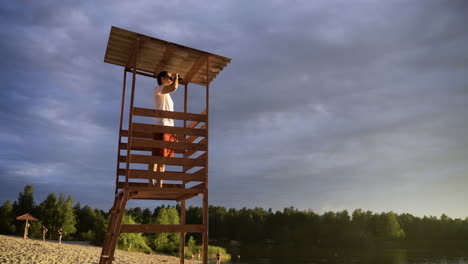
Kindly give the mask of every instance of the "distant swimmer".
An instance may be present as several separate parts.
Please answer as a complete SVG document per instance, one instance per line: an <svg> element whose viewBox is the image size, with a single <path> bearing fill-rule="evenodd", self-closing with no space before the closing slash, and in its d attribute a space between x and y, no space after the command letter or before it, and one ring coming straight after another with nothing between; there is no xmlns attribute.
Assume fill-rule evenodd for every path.
<svg viewBox="0 0 468 264"><path fill-rule="evenodd" d="M220 264L221 262L222 254L221 256L220 250L217 250L216 257L216 264Z"/></svg>

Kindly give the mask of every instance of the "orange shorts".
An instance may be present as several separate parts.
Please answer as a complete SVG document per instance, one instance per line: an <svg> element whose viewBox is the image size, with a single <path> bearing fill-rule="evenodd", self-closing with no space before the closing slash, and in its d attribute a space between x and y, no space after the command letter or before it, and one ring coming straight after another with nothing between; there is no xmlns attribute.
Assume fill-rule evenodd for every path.
<svg viewBox="0 0 468 264"><path fill-rule="evenodd" d="M173 149L163 148L154 148L152 152L152 155L155 156L170 157L174 157L174 155L175 151ZM172 142L176 142L176 139L174 134L162 133L155 133L154 135L154 139L156 140L160 140Z"/></svg>

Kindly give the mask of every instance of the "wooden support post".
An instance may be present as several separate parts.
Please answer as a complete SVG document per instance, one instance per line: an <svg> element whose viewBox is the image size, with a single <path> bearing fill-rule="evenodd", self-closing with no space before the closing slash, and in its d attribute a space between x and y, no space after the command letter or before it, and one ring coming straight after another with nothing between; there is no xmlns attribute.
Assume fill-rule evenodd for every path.
<svg viewBox="0 0 468 264"><path fill-rule="evenodd" d="M114 234L110 244L109 261L108 263L112 263L114 256L115 250L120 232L121 228L121 224L125 210L126 204L128 199L129 193L124 189L122 196L122 200L120 202L119 206L115 223Z"/></svg>
<svg viewBox="0 0 468 264"><path fill-rule="evenodd" d="M101 255L99 264L108 264L112 263L113 257L115 250L115 248L120 232L122 218L125 211L125 208L128 197L128 192L124 191L120 193L115 196L114 204L111 210L111 217L109 222L107 231Z"/></svg>
<svg viewBox="0 0 468 264"><path fill-rule="evenodd" d="M205 166L206 170L205 179L205 187L206 191L203 195L203 224L205 228L203 235L203 252L204 250L203 263L208 264L208 255L209 233L209 220L208 215L209 211L208 194L208 152L209 154L208 147L208 141L207 143L207 150L205 154L206 156ZM206 64L206 122L206 133L208 139L209 131L209 74L209 57L207 57Z"/></svg>
<svg viewBox="0 0 468 264"><path fill-rule="evenodd" d="M181 232L180 241L180 264L184 264L185 258L185 233L183 232ZM185 200L183 200L181 201L180 214L180 224L183 225L185 224L185 211L186 207Z"/></svg>
<svg viewBox="0 0 468 264"><path fill-rule="evenodd" d="M139 46L140 38L137 38L137 42L134 60L133 70L132 83L132 87L130 103L129 122L128 135L127 152L126 169L125 186L128 186L129 175L128 174L129 169L130 165L130 153L132 141L131 137L132 133L132 122L133 118L134 102L135 91L136 77L136 69L138 54L138 50Z"/></svg>
<svg viewBox="0 0 468 264"><path fill-rule="evenodd" d="M119 132L118 142L117 153L116 172L117 170L116 181L116 186L115 193L116 195L118 191L117 184L119 180L119 172L118 174L120 164L119 159L120 154L120 149L119 145L123 142L121 142L122 136L122 132L123 118L125 101L126 81L126 70L124 67L123 76L123 82L122 97L121 106Z"/></svg>

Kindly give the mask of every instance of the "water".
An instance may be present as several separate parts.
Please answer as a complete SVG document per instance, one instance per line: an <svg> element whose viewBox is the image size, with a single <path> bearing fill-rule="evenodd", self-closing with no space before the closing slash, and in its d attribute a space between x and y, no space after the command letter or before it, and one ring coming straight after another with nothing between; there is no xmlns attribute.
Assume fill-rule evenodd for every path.
<svg viewBox="0 0 468 264"><path fill-rule="evenodd" d="M468 264L468 247L458 247L444 248L440 247L432 248L393 249L354 250L336 249L287 248L278 246L258 245L251 245L253 246L232 247L228 250L233 253L231 262L223 262L221 263L245 264L329 264L394 264ZM236 255L240 255L239 260Z"/></svg>

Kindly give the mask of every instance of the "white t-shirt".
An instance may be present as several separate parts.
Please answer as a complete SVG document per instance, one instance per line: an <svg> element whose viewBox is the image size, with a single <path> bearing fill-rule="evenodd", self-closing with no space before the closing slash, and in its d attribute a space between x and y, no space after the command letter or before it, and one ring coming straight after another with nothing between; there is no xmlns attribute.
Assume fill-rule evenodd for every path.
<svg viewBox="0 0 468 264"><path fill-rule="evenodd" d="M174 111L174 106L173 101L169 93L166 94L162 93L163 85L159 85L154 88L154 92L153 96L154 106L156 110L173 111ZM174 126L174 121L173 119L165 118L156 118L156 122L154 122L158 125L170 126Z"/></svg>

